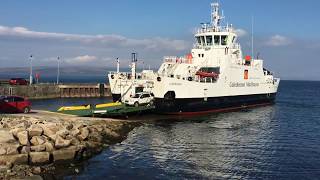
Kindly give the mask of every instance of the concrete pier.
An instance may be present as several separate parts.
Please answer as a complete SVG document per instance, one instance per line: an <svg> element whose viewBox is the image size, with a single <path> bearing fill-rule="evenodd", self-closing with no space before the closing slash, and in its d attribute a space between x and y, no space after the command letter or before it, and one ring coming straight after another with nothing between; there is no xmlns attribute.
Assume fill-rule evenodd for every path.
<svg viewBox="0 0 320 180"><path fill-rule="evenodd" d="M83 97L106 97L111 96L111 94L109 86L105 84L58 84L60 85L54 84L34 84L36 85L20 86L21 85L16 86L4 85L0 86L0 95L11 95L27 97L30 99L37 99L56 98L60 98Z"/></svg>

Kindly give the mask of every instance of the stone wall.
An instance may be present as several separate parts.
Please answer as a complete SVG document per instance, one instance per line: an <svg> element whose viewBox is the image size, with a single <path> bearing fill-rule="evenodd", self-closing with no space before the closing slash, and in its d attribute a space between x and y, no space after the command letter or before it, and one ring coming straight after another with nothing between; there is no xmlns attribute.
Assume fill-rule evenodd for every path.
<svg viewBox="0 0 320 180"><path fill-rule="evenodd" d="M7 85L3 86L0 86L0 95L14 95L18 96L27 97L30 99L45 99L50 98L71 97L96 97L103 96L103 97L112 95L110 94L110 88L104 85L102 90L99 89L99 85L83 84L62 85L50 84L34 84L36 85L28 86L11 86Z"/></svg>

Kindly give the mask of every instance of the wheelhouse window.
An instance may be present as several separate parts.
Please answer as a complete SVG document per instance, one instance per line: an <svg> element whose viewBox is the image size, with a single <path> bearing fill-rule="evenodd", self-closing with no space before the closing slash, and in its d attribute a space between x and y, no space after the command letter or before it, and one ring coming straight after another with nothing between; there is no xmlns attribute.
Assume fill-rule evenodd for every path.
<svg viewBox="0 0 320 180"><path fill-rule="evenodd" d="M216 45L220 45L220 36L214 36L214 44Z"/></svg>
<svg viewBox="0 0 320 180"><path fill-rule="evenodd" d="M206 42L208 46L211 46L212 44L212 36L206 36Z"/></svg>
<svg viewBox="0 0 320 180"><path fill-rule="evenodd" d="M197 35L196 40L199 45L201 45L201 40L199 36L198 37Z"/></svg>
<svg viewBox="0 0 320 180"><path fill-rule="evenodd" d="M201 44L204 45L205 45L205 37L203 36L201 36Z"/></svg>
<svg viewBox="0 0 320 180"><path fill-rule="evenodd" d="M221 37L221 45L227 45L228 36L224 35L222 36Z"/></svg>
<svg viewBox="0 0 320 180"><path fill-rule="evenodd" d="M232 43L234 43L236 39L235 35L234 37L233 35Z"/></svg>

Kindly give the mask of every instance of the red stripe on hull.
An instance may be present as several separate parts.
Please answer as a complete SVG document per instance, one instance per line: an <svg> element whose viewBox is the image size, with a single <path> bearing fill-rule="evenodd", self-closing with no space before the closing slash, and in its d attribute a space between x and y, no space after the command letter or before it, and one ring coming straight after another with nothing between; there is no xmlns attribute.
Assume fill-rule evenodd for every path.
<svg viewBox="0 0 320 180"><path fill-rule="evenodd" d="M191 112L178 112L170 113L166 113L164 114L175 115L199 115L212 113L227 112L235 111L237 110L249 108L259 107L271 105L274 103L262 103L260 104L256 104L244 106L236 107L224 108L218 109L214 109L205 111Z"/></svg>

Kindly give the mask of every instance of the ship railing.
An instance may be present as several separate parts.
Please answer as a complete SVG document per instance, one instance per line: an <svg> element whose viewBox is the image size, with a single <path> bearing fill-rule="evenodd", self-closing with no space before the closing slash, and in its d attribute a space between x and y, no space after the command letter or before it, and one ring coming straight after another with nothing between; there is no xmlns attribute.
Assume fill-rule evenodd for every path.
<svg viewBox="0 0 320 180"><path fill-rule="evenodd" d="M113 75L120 74L127 75L132 73L130 72L119 72L113 71L109 71L109 74Z"/></svg>
<svg viewBox="0 0 320 180"><path fill-rule="evenodd" d="M211 26L209 26L205 28L198 28L196 32L197 33L201 33L216 32L232 32L233 30L233 28L227 26L223 26L219 28L214 28Z"/></svg>
<svg viewBox="0 0 320 180"><path fill-rule="evenodd" d="M132 73L130 72L120 72L110 71L109 74L114 75L119 75L120 79L124 79L122 80L128 79L130 80L132 76ZM152 80L152 77L150 77L143 73L136 73L136 79L141 80L139 79L148 80Z"/></svg>
<svg viewBox="0 0 320 180"><path fill-rule="evenodd" d="M207 50L214 49L225 49L226 47L226 46L211 44L203 45L196 43L194 45L193 43L193 48L196 49L203 49ZM241 45L240 47L240 44L236 43L238 44L234 44L228 47L230 47L230 49L240 49Z"/></svg>
<svg viewBox="0 0 320 180"><path fill-rule="evenodd" d="M166 56L163 58L163 62L171 63L176 64L186 63L190 64L191 62L191 60L184 57L172 56Z"/></svg>

